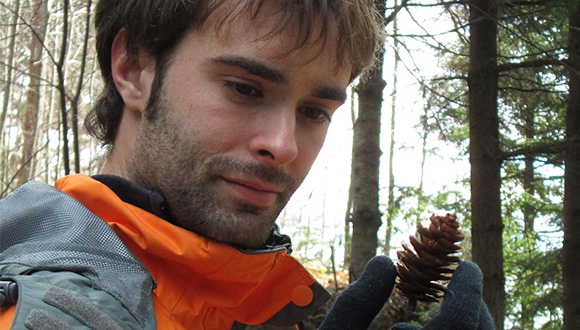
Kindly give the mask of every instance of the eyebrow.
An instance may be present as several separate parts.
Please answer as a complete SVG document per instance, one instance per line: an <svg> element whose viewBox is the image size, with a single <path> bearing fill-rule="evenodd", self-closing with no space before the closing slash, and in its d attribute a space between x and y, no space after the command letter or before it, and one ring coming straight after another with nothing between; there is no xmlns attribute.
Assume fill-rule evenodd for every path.
<svg viewBox="0 0 580 330"><path fill-rule="evenodd" d="M280 70L249 58L238 56L220 56L212 59L213 62L219 64L239 68L251 74L274 83L285 85L289 82L288 76ZM343 103L346 101L347 96L345 91L339 88L327 86L320 86L314 90L312 94L314 97L336 101Z"/></svg>
<svg viewBox="0 0 580 330"><path fill-rule="evenodd" d="M287 75L283 72L275 68L273 68L257 61L243 57L237 56L223 56L212 59L215 63L239 68L244 70L251 74L272 82L283 85L288 84L288 79Z"/></svg>
<svg viewBox="0 0 580 330"><path fill-rule="evenodd" d="M345 91L339 88L329 87L320 87L316 89L315 90L312 95L318 98L326 99L336 101L343 103L346 101L347 96Z"/></svg>

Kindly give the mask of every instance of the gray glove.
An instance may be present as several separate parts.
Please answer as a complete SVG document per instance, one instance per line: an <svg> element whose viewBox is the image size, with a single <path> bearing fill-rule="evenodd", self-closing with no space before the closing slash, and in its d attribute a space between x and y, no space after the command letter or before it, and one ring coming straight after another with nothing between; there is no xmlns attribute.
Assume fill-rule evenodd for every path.
<svg viewBox="0 0 580 330"><path fill-rule="evenodd" d="M378 256L370 260L361 277L339 296L320 328L320 330L338 329L367 329L369 325L388 299L392 291L396 275L396 270L391 260L385 256ZM475 263L463 260L455 272L445 295L440 314L429 322L423 327L406 323L398 323L392 329L396 330L439 329L457 330L461 329L490 330L494 329L492 318L482 298L482 283L483 277L480 269Z"/></svg>

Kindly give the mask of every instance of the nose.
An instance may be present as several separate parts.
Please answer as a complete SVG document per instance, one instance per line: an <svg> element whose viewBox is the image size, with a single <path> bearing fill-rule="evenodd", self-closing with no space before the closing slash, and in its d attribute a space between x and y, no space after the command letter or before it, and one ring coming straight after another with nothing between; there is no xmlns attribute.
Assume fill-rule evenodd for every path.
<svg viewBox="0 0 580 330"><path fill-rule="evenodd" d="M298 156L298 148L296 134L296 116L294 111L286 113L271 114L262 120L256 123L256 132L250 143L250 150L254 158L265 164L274 165L282 165L292 162Z"/></svg>

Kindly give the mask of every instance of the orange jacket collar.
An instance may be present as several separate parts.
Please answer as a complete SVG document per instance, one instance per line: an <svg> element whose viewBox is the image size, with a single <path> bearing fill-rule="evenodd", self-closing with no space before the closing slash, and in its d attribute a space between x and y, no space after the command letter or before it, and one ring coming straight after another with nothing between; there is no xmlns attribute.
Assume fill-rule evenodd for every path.
<svg viewBox="0 0 580 330"><path fill-rule="evenodd" d="M246 254L228 245L208 239L194 233L175 226L166 221L135 206L123 202L105 185L84 175L78 174L59 179L56 184L57 188L75 198L110 225L133 253L143 262L157 283L157 287L154 291L154 302L159 329L195 328L218 329L229 328L235 321L245 324L261 324L273 318L282 308L315 307L329 298L326 292L319 298L314 297L311 288L317 285L313 277L293 258L288 256L285 249L269 253Z"/></svg>

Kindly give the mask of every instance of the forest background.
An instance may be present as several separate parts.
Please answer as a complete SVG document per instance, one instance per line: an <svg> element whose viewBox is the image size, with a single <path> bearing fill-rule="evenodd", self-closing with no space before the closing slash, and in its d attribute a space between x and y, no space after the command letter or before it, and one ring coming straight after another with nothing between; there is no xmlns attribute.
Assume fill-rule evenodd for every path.
<svg viewBox="0 0 580 330"><path fill-rule="evenodd" d="M367 261L376 254L386 254L396 259L396 251L421 221L424 225L431 214L455 213L468 237L463 243L463 258L477 261L484 274L484 298L499 329L580 329L580 264L577 257L580 245L580 0L482 0L460 1L413 0L393 1L375 0L384 17L387 34L382 62L364 80L353 84L349 101L333 118L327 141L307 180L278 219L283 231L293 237L295 256L307 264L336 293L358 277ZM81 121L102 87L95 57L92 21L95 2L88 0L0 0L0 198L31 179L52 183L59 177L71 173L97 174L106 151L84 133ZM402 319L420 323L437 313L437 306L423 306L417 313L405 312L403 299L395 293L372 328L385 328Z"/></svg>

